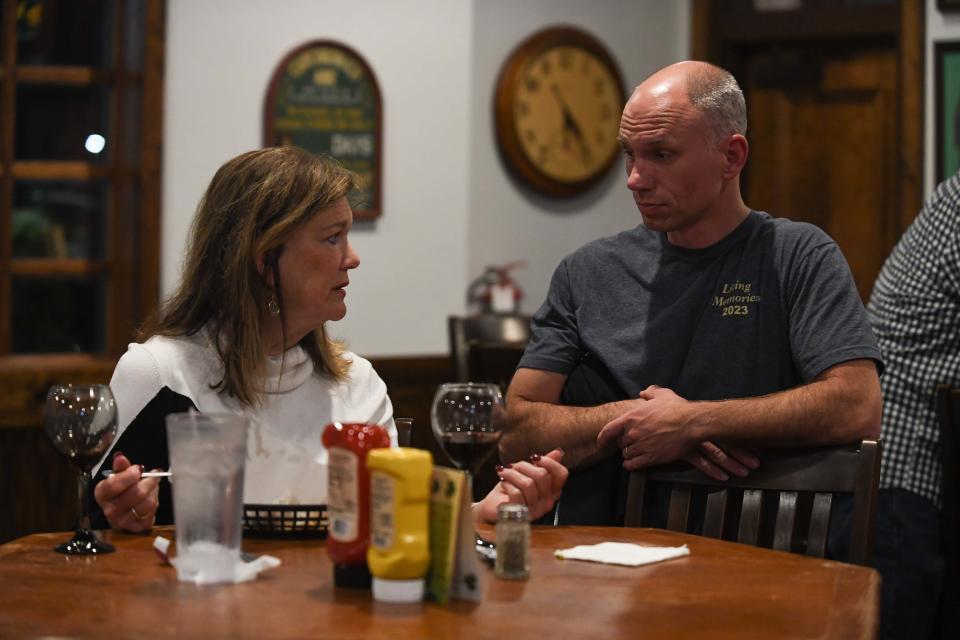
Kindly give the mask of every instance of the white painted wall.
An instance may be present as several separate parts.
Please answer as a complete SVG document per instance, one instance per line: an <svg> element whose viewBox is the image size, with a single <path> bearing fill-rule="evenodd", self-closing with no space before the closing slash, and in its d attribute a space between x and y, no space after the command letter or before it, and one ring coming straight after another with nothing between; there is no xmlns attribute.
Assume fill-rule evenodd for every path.
<svg viewBox="0 0 960 640"><path fill-rule="evenodd" d="M926 54L925 77L925 152L924 161L925 191L924 198L936 187L936 164L935 157L936 147L934 138L935 132L935 91L934 74L935 70L934 43L940 41L960 41L960 13L941 13L937 7L936 0L926 0Z"/></svg>
<svg viewBox="0 0 960 640"><path fill-rule="evenodd" d="M347 319L330 327L355 351L372 356L446 353L446 315L465 312L464 293L468 283L484 265L523 257L530 265L518 276L528 295L524 309L532 312L543 298L553 268L565 253L589 240L637 224L637 215L618 173L583 198L558 205L524 195L508 180L496 152L491 123L492 90L498 66L517 42L542 26L562 22L586 28L609 44L630 86L661 65L686 56L688 49L689 0L402 0L281 0L169 0L167 25L163 181L162 288L168 294L177 283L187 227L196 205L215 169L232 156L260 146L264 95L273 70L288 51L311 39L330 38L349 44L366 58L381 83L384 110L383 215L377 222L356 225L350 237L363 262L351 278Z"/></svg>
<svg viewBox="0 0 960 640"><path fill-rule="evenodd" d="M488 266L526 259L528 265L514 274L525 295L521 310L532 314L544 300L553 271L563 257L586 242L638 225L641 219L626 187L621 163L617 163L603 182L578 199L552 200L523 187L510 177L496 147L492 107L495 87L501 64L517 44L536 31L558 24L575 24L604 41L624 75L627 94L649 74L665 65L689 56L689 3L658 0L611 1L553 0L478 0L474 6L474 26L473 102L470 176L470 215L468 221L468 271L477 277Z"/></svg>

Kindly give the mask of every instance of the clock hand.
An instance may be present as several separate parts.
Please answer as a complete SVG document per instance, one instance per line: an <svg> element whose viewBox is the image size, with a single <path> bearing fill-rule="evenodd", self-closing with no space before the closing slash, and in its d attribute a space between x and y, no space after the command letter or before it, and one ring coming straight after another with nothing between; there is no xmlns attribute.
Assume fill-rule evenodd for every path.
<svg viewBox="0 0 960 640"><path fill-rule="evenodd" d="M556 84L550 86L556 99L561 108L563 116L563 125L565 132L568 131L577 139L584 161L589 163L591 154L589 148L586 144L581 130L564 100Z"/></svg>
<svg viewBox="0 0 960 640"><path fill-rule="evenodd" d="M559 91L558 87L554 83L551 87L553 93L561 109L563 116L563 124L564 128L574 133L574 135L580 136L579 129L573 119L569 109Z"/></svg>
<svg viewBox="0 0 960 640"><path fill-rule="evenodd" d="M553 84L551 89L561 109L563 120L562 140L564 149L569 149L569 135L572 131L576 136L576 126L572 119L568 109L558 89L557 85Z"/></svg>
<svg viewBox="0 0 960 640"><path fill-rule="evenodd" d="M565 115L565 127L569 129L577 140L583 157L585 162L590 162L590 149L586 144L581 130L572 116L568 111Z"/></svg>

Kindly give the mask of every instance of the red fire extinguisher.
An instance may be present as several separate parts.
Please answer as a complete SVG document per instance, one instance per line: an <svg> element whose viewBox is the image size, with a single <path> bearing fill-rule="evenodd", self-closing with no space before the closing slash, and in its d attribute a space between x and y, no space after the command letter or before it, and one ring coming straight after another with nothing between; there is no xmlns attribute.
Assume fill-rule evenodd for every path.
<svg viewBox="0 0 960 640"><path fill-rule="evenodd" d="M473 314L503 313L518 313L523 295L522 291L510 274L512 270L526 265L525 261L516 261L499 266L488 266L482 275L473 281L468 287L467 298L468 307Z"/></svg>

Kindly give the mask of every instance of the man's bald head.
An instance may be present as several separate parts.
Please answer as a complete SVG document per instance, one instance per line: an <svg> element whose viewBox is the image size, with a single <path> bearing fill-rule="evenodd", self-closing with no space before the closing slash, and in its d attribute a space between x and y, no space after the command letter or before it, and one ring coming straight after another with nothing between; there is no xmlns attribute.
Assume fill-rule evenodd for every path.
<svg viewBox="0 0 960 640"><path fill-rule="evenodd" d="M690 103L705 116L708 127L716 141L733 134L745 135L747 128L746 106L742 91L734 77L727 71L713 64L697 61L687 61L670 65L652 74L634 90L634 96L640 92L660 93L674 87L683 88Z"/></svg>

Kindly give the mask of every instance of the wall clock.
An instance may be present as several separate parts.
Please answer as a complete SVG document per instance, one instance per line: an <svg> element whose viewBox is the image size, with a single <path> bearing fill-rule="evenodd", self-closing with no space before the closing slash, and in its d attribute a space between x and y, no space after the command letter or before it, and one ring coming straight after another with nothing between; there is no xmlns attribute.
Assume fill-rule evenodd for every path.
<svg viewBox="0 0 960 640"><path fill-rule="evenodd" d="M578 195L600 180L621 152L617 138L620 115L626 99L621 74L613 58L599 41L584 31L568 27L552 27L536 33L519 45L508 57L501 70L497 84L494 103L496 137L504 162L520 181L549 196L564 197Z"/></svg>

